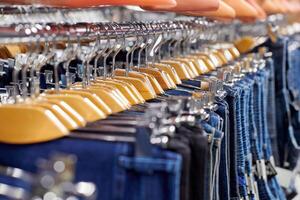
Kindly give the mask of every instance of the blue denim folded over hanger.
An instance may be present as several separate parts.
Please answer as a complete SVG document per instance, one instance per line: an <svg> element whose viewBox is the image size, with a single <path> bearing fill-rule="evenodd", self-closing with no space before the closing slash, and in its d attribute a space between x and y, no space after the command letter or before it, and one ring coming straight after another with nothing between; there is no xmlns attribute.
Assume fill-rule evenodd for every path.
<svg viewBox="0 0 300 200"><path fill-rule="evenodd" d="M77 158L75 182L82 181L92 182L96 184L98 192L98 200L105 200L117 199L128 200L145 200L149 199L174 200L179 200L179 191L181 162L181 158L177 153L170 152L155 146L152 147L152 156L148 157L138 156L134 155L135 144L126 142L112 142L97 140L65 138L57 140L38 144L26 145L18 145L0 144L0 152L6 152L0 155L0 162L4 165L20 168L32 172L37 171L36 164L37 160L41 158L48 158L54 153L74 154ZM141 129L138 131L144 131L147 129Z"/></svg>

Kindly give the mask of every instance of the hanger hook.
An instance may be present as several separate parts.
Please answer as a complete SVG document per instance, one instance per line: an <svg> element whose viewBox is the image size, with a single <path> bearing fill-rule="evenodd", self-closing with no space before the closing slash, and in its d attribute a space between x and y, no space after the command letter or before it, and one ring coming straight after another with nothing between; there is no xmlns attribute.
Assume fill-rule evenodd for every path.
<svg viewBox="0 0 300 200"><path fill-rule="evenodd" d="M94 79L95 81L97 77L97 73L98 63L99 59L101 58L110 46L110 40L108 36L109 35L108 30L103 23L99 23L98 25L99 41L99 47L97 52L97 56L95 57L94 64L94 72L93 77L94 75ZM107 42L105 47L101 49L101 44L100 46L101 42L101 33L102 27L105 31L104 36L108 37L107 38Z"/></svg>

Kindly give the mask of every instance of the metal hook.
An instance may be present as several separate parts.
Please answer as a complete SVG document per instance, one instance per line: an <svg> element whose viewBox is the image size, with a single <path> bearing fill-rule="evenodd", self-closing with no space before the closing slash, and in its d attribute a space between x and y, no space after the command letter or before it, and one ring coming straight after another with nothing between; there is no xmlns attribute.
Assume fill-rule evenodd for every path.
<svg viewBox="0 0 300 200"><path fill-rule="evenodd" d="M137 41L135 41L135 42L131 48L132 49L128 49L126 56L126 68L125 73L127 77L129 72L130 71L129 58L130 53L135 50L135 49L137 45ZM132 26L132 23L127 23L131 26ZM124 36L125 38L125 33ZM136 34L135 36L137 37ZM133 27L134 29L134 26Z"/></svg>
<svg viewBox="0 0 300 200"><path fill-rule="evenodd" d="M114 48L111 48L106 54L104 57L103 64L103 78L106 79L107 77L107 60L109 56L114 50ZM115 31L116 30L114 26L110 24L106 24L110 27ZM108 37L110 37L109 35Z"/></svg>
<svg viewBox="0 0 300 200"><path fill-rule="evenodd" d="M32 38L30 44L30 49L28 53L26 62L22 65L22 96L24 100L28 97L27 80L27 71L30 66L31 66L38 54L37 53L39 42L39 38L38 34L35 38L33 34L36 34L36 28L35 30L34 26L27 26L26 29L31 38Z"/></svg>
<svg viewBox="0 0 300 200"><path fill-rule="evenodd" d="M107 37L107 41L106 45L102 50L100 45L101 39L99 36L100 41L99 42L99 48L97 52L97 56L95 57L94 64L94 72L93 77L94 75L94 81L97 77L97 73L98 63L99 60L110 47L110 39L108 29L109 28L104 25L105 24L100 23L99 25L98 23L99 30L99 34L101 30L101 27L104 27L105 31L106 31L105 36Z"/></svg>
<svg viewBox="0 0 300 200"><path fill-rule="evenodd" d="M111 76L113 77L114 75L115 65L115 61L116 57L118 54L122 49L125 45L124 41L125 42L123 39L123 44L121 43L119 48L116 44L117 49L116 47L116 49L112 59L112 72ZM119 37L118 39L117 33L116 31L116 41L118 41ZM117 23L116 25L118 26Z"/></svg>

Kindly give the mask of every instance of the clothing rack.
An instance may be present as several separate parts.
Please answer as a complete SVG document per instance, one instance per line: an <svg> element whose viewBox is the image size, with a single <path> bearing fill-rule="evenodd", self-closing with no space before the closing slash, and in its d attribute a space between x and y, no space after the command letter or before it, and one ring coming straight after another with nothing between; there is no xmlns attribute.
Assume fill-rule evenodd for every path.
<svg viewBox="0 0 300 200"><path fill-rule="evenodd" d="M16 200L125 200L289 200L290 188L282 186L281 170L291 170L295 165L296 153L290 150L299 150L300 112L300 82L297 77L300 72L300 26L298 22L288 23L287 15L269 7L274 0L259 2L255 0L206 0L200 6L200 0L160 0L150 1L126 0L68 0L64 1L16 0L0 6L0 70L0 172L0 197ZM255 16L255 1L267 17ZM76 5L103 6L98 7L75 9ZM193 6L198 6L200 10L194 10Z"/></svg>

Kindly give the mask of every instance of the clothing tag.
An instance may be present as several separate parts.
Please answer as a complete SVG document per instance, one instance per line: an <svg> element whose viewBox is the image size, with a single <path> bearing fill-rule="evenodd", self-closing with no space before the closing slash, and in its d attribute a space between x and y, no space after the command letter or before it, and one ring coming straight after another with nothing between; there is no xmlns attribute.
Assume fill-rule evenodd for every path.
<svg viewBox="0 0 300 200"><path fill-rule="evenodd" d="M246 176L247 181L247 185L248 195L250 195L255 194L254 181L252 173Z"/></svg>
<svg viewBox="0 0 300 200"><path fill-rule="evenodd" d="M265 162L266 164L266 170L267 178L270 179L276 176L277 174L277 172L271 161L267 161Z"/></svg>
<svg viewBox="0 0 300 200"><path fill-rule="evenodd" d="M49 70L45 70L44 74L45 73L46 84L52 84L53 82L53 72Z"/></svg>
<svg viewBox="0 0 300 200"><path fill-rule="evenodd" d="M0 103L6 103L9 96L7 93L1 93L0 96Z"/></svg>
<svg viewBox="0 0 300 200"><path fill-rule="evenodd" d="M257 160L256 163L256 171L253 173L260 179L267 180L267 174L265 160L263 159L259 160Z"/></svg>
<svg viewBox="0 0 300 200"><path fill-rule="evenodd" d="M285 169L277 167L276 166L277 175L278 173L277 178L278 176L279 184L284 188L288 188L290 186L290 182L291 182L293 176L293 172L290 170Z"/></svg>
<svg viewBox="0 0 300 200"><path fill-rule="evenodd" d="M254 183L254 193L255 191L254 195L255 193L255 198L256 200L260 200L259 195L257 182L255 180Z"/></svg>
<svg viewBox="0 0 300 200"><path fill-rule="evenodd" d="M300 194L300 175L298 174L294 177L295 179L293 183L294 183L294 186L293 186L298 194Z"/></svg>

